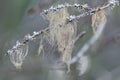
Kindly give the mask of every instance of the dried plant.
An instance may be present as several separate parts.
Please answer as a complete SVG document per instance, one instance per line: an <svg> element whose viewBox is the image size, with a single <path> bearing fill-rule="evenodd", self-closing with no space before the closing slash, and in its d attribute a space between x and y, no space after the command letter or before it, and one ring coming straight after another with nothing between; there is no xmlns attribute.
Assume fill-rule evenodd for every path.
<svg viewBox="0 0 120 80"><path fill-rule="evenodd" d="M97 13L96 11L92 16L92 25L91 25L94 33L97 31L98 27L101 23L106 22L105 10L104 12L104 10L99 8L98 6L96 9Z"/></svg>
<svg viewBox="0 0 120 80"><path fill-rule="evenodd" d="M9 54L10 59L13 64L17 69L21 69L22 63L23 65L23 60L24 60L28 53L28 45L24 45L23 47L18 47L17 50L16 50L13 52L12 53L8 51L8 52L12 54ZM20 45L19 41L17 41L16 45Z"/></svg>
<svg viewBox="0 0 120 80"><path fill-rule="evenodd" d="M78 61L81 56L89 49L91 45L93 45L100 36L105 26L106 20L107 22L104 10L107 8L116 6L119 2L117 0L113 0L111 1L110 1L105 5L101 7L93 8L90 7L86 4L82 5L78 4L73 4L73 5L66 3L62 5L54 6L56 7L51 7L48 9L43 11L41 14L44 18L45 19L49 21L49 27L44 29L37 32L33 32L33 35L30 35L30 34L26 36L25 37L22 42L17 42L17 43L12 49L8 50L8 52L11 62L17 67L15 68L20 68L28 52L28 47L25 46L31 41L38 38L39 36L41 39L40 44L38 52L38 54L40 54L42 50L44 53L44 48L43 41L46 39L52 46L57 45L58 50L61 54L62 62L66 63L68 67L68 71L70 71L70 64L72 64ZM81 18L82 17L89 16L87 15L92 15L92 26L94 34L91 39L86 42L85 44L77 54L77 55L72 58L71 56L74 46L75 42L80 38L82 38L86 32L84 31L79 33L79 35L76 35L77 31L77 20ZM68 11L68 7L74 7L78 9L79 11L79 15L70 15ZM43 37L40 37L41 35Z"/></svg>
<svg viewBox="0 0 120 80"><path fill-rule="evenodd" d="M73 41L75 39L77 30L76 27L77 29L77 23L75 21L70 23L66 23L66 18L69 17L69 12L68 14L67 8L63 8L58 11L54 12L55 11L50 11L49 13L45 15L46 19L49 20L50 24L49 26L50 28L50 36L49 34L50 38L50 42L53 46L56 41L58 48L58 49L62 54L62 61L66 63L71 60L71 55L74 44Z"/></svg>
<svg viewBox="0 0 120 80"><path fill-rule="evenodd" d="M38 50L38 54L39 56L42 52L44 55L44 47L43 42L45 38L45 36L41 35L40 38L41 38L40 43Z"/></svg>

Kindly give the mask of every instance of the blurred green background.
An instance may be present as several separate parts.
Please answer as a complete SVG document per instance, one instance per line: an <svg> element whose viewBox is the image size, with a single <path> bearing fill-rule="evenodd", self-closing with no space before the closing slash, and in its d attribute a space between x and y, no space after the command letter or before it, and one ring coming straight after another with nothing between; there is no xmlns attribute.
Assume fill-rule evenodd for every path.
<svg viewBox="0 0 120 80"><path fill-rule="evenodd" d="M106 27L100 41L97 42L98 46L95 51L91 48L85 55L88 59L88 61L74 64L71 67L71 72L67 74L64 70L58 70L49 68L49 66L53 66L53 63L47 60L53 60L49 53L45 59L41 59L43 58L39 56L35 56L37 55L37 51L39 44L39 40L34 41L30 43L30 46L29 53L24 62L22 71L16 70L15 68L10 61L8 55L5 55L8 49L12 49L13 44L14 46L17 40L22 40L25 34L31 33L30 34L34 31L38 31L41 29L43 29L48 26L49 23L40 16L40 12L44 9L46 9L53 5L56 5L61 4L67 2L72 4L74 3L78 3L82 4L87 3L91 6L94 7L98 5L102 5L108 1L106 0L0 0L0 80L120 80L120 6L115 7L113 10L108 9L106 10L107 22ZM74 56L84 43L92 36L91 21L91 16L86 16L88 17L82 18L78 21L78 31L82 31L83 30L87 31L87 34L83 38L78 41L75 47L73 56ZM89 64L89 67L86 72L82 75L80 75L80 70L83 63ZM70 12L72 14L78 14L75 9L71 9ZM51 59L48 59L50 55Z"/></svg>

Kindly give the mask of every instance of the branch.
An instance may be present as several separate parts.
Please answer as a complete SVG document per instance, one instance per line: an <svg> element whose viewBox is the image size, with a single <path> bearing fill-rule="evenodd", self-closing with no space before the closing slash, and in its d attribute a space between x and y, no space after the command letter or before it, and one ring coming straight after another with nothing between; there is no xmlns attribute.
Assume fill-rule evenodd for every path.
<svg viewBox="0 0 120 80"><path fill-rule="evenodd" d="M28 34L28 36L27 34L21 42L17 41L15 46L13 46L13 48L7 51L8 54L12 54L13 53L19 48L20 48L28 43L33 40L34 40L42 34L48 31L49 31L50 28L49 27L43 30L41 30L37 32L35 32L34 30L33 35Z"/></svg>
<svg viewBox="0 0 120 80"><path fill-rule="evenodd" d="M85 7L86 12L85 12L82 14L75 16L77 15L72 15L69 17L68 17L66 22L72 22L73 20L77 20L81 18L82 17L83 17L94 14L96 12L100 11L100 9L105 9L111 7L113 8L117 5L119 5L119 1L115 0L111 0L108 2L109 3L103 6L98 9L87 7L89 6Z"/></svg>

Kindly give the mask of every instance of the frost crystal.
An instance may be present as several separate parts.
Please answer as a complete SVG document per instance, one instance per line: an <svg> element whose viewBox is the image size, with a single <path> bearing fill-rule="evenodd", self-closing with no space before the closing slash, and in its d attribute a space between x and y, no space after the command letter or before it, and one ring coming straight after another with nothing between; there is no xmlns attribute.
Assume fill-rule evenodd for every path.
<svg viewBox="0 0 120 80"><path fill-rule="evenodd" d="M53 6L52 7L51 5L50 10L53 10Z"/></svg>
<svg viewBox="0 0 120 80"><path fill-rule="evenodd" d="M119 5L119 1L117 0L109 0L109 3L112 4L112 8L113 8L117 5Z"/></svg>
<svg viewBox="0 0 120 80"><path fill-rule="evenodd" d="M83 6L84 8L88 8L89 7L88 4L84 4Z"/></svg>
<svg viewBox="0 0 120 80"><path fill-rule="evenodd" d="M71 15L70 17L71 19L75 19L75 15Z"/></svg>
<svg viewBox="0 0 120 80"><path fill-rule="evenodd" d="M25 40L33 39L31 38L33 37L29 34L25 36Z"/></svg>
<svg viewBox="0 0 120 80"><path fill-rule="evenodd" d="M114 5L117 5L115 4L120 2L118 0L111 0L108 2Z"/></svg>
<svg viewBox="0 0 120 80"><path fill-rule="evenodd" d="M70 22L76 19L76 16L75 15L71 15L68 19L69 22L70 20Z"/></svg>
<svg viewBox="0 0 120 80"><path fill-rule="evenodd" d="M74 4L75 7L80 7L80 4Z"/></svg>
<svg viewBox="0 0 120 80"><path fill-rule="evenodd" d="M16 43L16 46L19 46L20 44L20 42L18 40Z"/></svg>

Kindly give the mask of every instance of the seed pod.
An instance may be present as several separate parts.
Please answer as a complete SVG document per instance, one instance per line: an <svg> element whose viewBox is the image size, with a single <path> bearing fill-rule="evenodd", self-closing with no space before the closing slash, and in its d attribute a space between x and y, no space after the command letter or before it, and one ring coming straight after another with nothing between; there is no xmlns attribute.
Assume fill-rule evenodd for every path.
<svg viewBox="0 0 120 80"><path fill-rule="evenodd" d="M106 22L106 18L104 10L99 8L98 6L96 9L96 11L92 16L92 26L91 24L94 34L98 28L99 25L105 22Z"/></svg>

